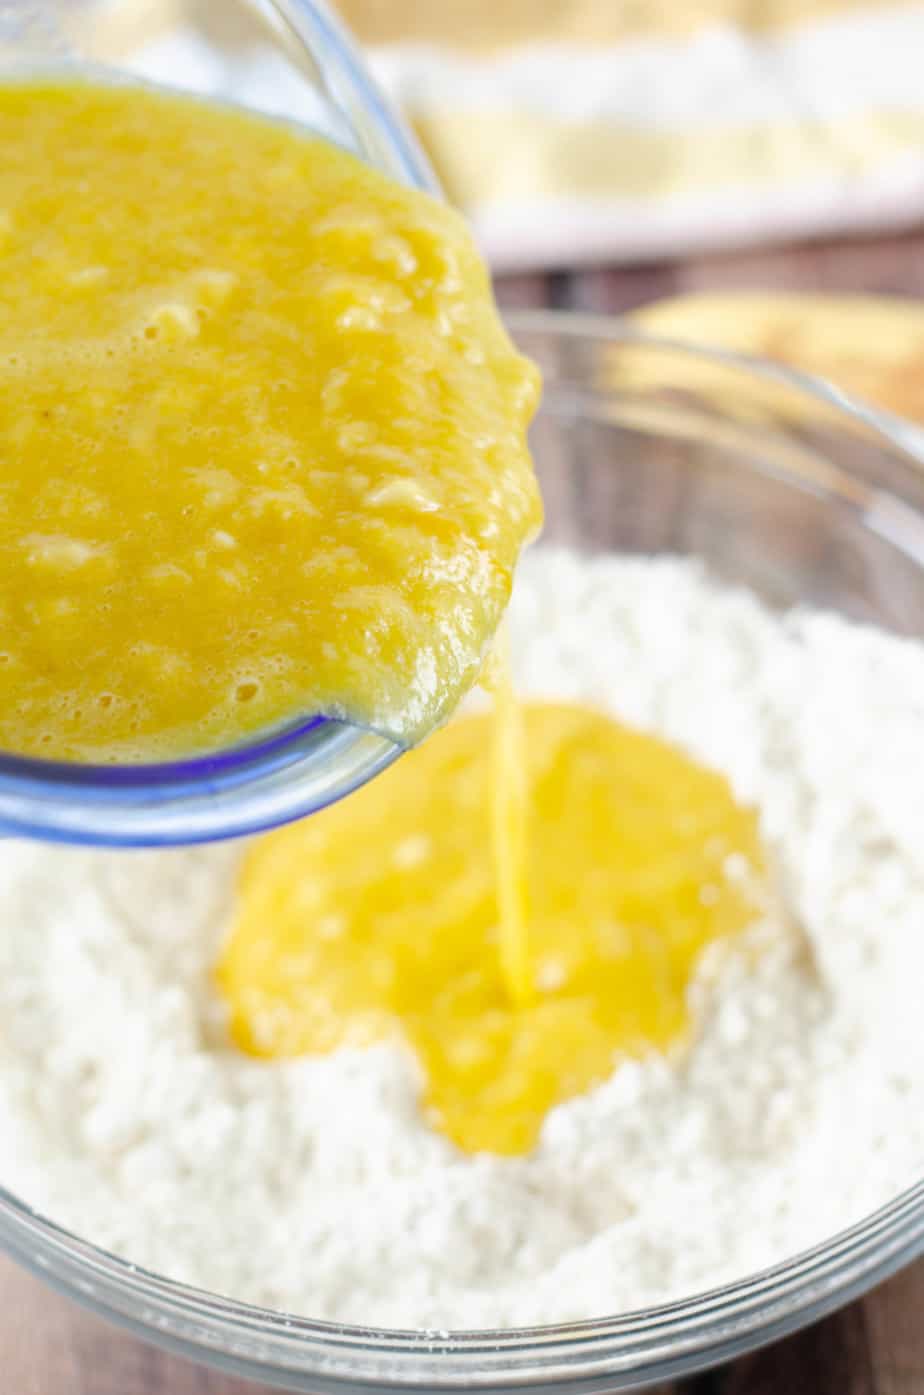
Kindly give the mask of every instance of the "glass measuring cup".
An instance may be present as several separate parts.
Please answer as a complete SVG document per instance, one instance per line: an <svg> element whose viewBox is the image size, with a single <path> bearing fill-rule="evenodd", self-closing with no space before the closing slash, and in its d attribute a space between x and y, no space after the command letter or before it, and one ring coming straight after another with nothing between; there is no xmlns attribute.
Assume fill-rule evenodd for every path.
<svg viewBox="0 0 924 1395"><path fill-rule="evenodd" d="M0 76L72 69L110 77L122 74L205 96L226 99L305 125L342 145L405 184L435 191L436 182L417 144L389 106L341 25L316 0L226 0L219 6L207 0L0 0ZM388 739L343 723L307 714L287 727L240 746L184 761L122 766L72 765L0 754L0 833L103 845L170 845L237 836L313 812L343 796L386 767L401 752Z"/></svg>

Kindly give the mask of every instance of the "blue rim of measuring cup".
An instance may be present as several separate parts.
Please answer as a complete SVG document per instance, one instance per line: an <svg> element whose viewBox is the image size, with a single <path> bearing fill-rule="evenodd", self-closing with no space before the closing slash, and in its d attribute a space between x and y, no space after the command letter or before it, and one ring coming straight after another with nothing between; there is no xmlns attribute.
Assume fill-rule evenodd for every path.
<svg viewBox="0 0 924 1395"><path fill-rule="evenodd" d="M127 765L60 762L0 753L0 775L9 774L25 780L40 780L60 786L77 787L97 783L115 788L135 790L154 790L162 786L183 787L198 779L220 779L265 758L271 758L313 731L332 725L331 719L321 716L314 716L262 740L172 762L142 762Z"/></svg>
<svg viewBox="0 0 924 1395"><path fill-rule="evenodd" d="M180 761L131 765L99 765L54 762L0 753L0 834L41 838L50 841L116 847L170 846L242 836L318 811L347 794L392 763L402 749L385 738L336 720L314 715L258 741Z"/></svg>
<svg viewBox="0 0 924 1395"><path fill-rule="evenodd" d="M107 847L165 847L243 836L319 811L382 771L401 754L401 748L385 738L336 720L314 715L261 740L182 761L111 766L53 762L0 753L0 834Z"/></svg>

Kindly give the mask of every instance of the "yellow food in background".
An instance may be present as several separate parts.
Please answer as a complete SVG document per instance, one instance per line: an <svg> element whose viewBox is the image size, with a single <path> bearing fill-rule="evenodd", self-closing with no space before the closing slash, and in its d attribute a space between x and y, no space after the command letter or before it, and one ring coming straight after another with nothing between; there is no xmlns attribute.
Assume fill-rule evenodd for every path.
<svg viewBox="0 0 924 1395"><path fill-rule="evenodd" d="M518 44L545 42L591 44L654 36L685 36L713 26L733 26L746 32L769 33L812 19L886 6L890 0L746 0L639 0L626 4L614 4L612 0L507 0L452 0L448 3L422 6L413 0L337 0L337 6L363 42L384 45L406 42L440 44L453 49L492 50Z"/></svg>
<svg viewBox="0 0 924 1395"><path fill-rule="evenodd" d="M529 885L528 994L514 996L498 943L499 906L492 838L494 768L489 715L459 719L343 804L258 840L244 858L234 922L216 974L235 1042L243 1050L266 1058L323 1052L401 1035L412 1046L422 1069L428 1118L463 1150L516 1154L534 1145L547 1110L607 1077L621 1058L681 1043L690 1027L687 990L705 946L743 930L758 914L763 868L755 813L736 804L726 781L670 746L580 706L525 704L526 873Z"/></svg>
<svg viewBox="0 0 924 1395"><path fill-rule="evenodd" d="M891 412L924 422L924 302L872 296L840 296L745 291L691 295L653 303L631 313L627 319L653 335L770 358L805 372L825 377L837 386ZM669 364L675 386L721 393L734 411L737 375L707 361L699 363L674 359ZM791 415L824 416L823 410L803 396L769 383L748 394ZM630 362L616 353L613 359L616 375L634 385L651 370L638 355Z"/></svg>
<svg viewBox="0 0 924 1395"><path fill-rule="evenodd" d="M446 716L475 676L506 602L520 546L538 527L542 510L524 438L538 396L538 374L513 349L497 317L485 270L458 216L427 197L401 188L344 152L280 122L135 87L60 81L0 86L0 611L0 749L77 760L148 760L220 747L314 712L342 715L411 743Z"/></svg>
<svg viewBox="0 0 924 1395"><path fill-rule="evenodd" d="M421 6L417 0L336 0L336 8L361 43L377 47L412 43L434 45L450 51L491 53L526 44L549 43L596 45L653 36L685 37L715 25L731 26L747 34L773 34L809 20L888 8L895 0L638 0L634 3L616 5L610 0L554 0L452 0L448 3ZM104 0L90 11L102 10L115 38L108 41L111 49L142 41L179 24L184 14L225 41L254 25L254 18L242 4L217 6L211 0Z"/></svg>

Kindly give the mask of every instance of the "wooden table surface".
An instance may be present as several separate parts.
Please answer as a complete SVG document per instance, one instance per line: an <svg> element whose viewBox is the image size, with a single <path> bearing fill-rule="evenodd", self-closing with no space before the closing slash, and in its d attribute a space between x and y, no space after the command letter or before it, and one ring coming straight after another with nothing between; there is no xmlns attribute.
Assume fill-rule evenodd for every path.
<svg viewBox="0 0 924 1395"><path fill-rule="evenodd" d="M503 305L520 307L550 306L601 312L620 312L657 298L699 290L732 288L821 290L924 295L924 231L866 241L831 243L695 259L687 262L504 279L498 289ZM271 1395L268 1387L239 1381L163 1353L97 1320L0 1258L0 1395ZM852 1306L795 1336L723 1368L671 1386L659 1386L655 1395L924 1395L924 1259Z"/></svg>

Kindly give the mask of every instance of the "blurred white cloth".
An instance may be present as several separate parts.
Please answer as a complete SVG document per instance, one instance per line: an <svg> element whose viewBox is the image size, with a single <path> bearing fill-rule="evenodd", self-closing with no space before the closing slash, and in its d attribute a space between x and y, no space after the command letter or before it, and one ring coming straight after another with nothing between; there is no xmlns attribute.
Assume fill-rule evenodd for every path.
<svg viewBox="0 0 924 1395"><path fill-rule="evenodd" d="M367 50L374 72L412 120L450 196L467 214L490 261L499 270L665 256L755 241L898 226L924 216L924 5L826 0L836 13L760 32L725 20L684 35L633 33L609 45L539 40L483 53L404 41L379 44ZM132 65L164 81L206 80L210 90L319 123L324 115L284 63L267 49L243 50L224 67L195 35L179 31L150 41Z"/></svg>
<svg viewBox="0 0 924 1395"><path fill-rule="evenodd" d="M686 37L635 37L608 48L539 43L481 58L403 44L372 53L376 73L413 119L451 197L466 210L491 261L498 269L666 255L774 238L894 226L924 215L924 4L860 9L758 36L728 23Z"/></svg>

